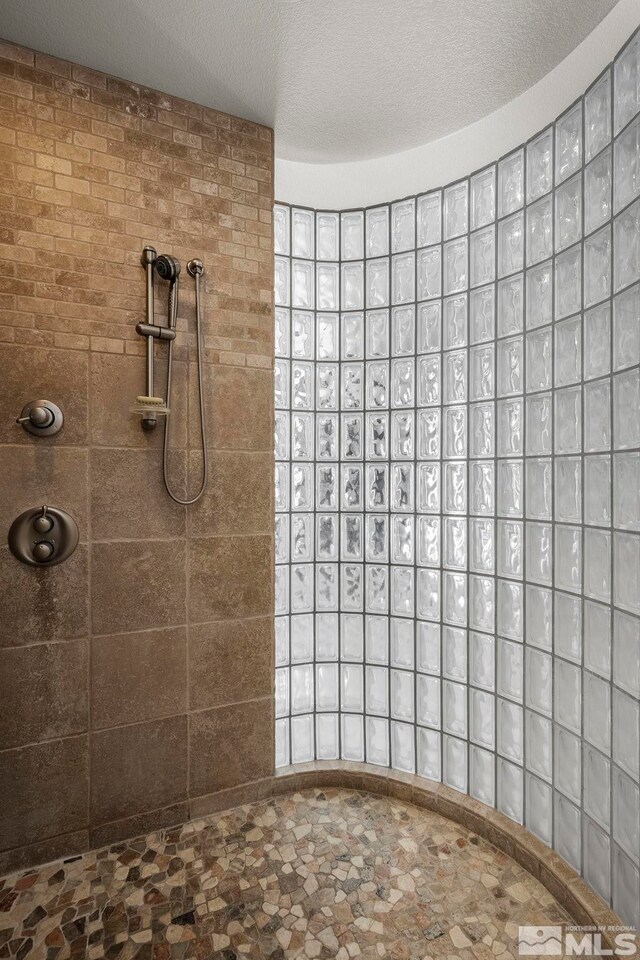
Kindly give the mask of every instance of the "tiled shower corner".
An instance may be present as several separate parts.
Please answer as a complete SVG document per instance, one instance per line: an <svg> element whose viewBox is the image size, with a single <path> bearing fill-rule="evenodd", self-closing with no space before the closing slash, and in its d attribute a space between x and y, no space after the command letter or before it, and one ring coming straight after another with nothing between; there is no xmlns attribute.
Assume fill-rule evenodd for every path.
<svg viewBox="0 0 640 960"><path fill-rule="evenodd" d="M437 780L497 808L557 850L628 923L640 925L640 120L640 39L637 33L586 93L549 127L497 162L440 190L367 209L318 211L279 204L275 209L276 373L276 732L278 765L336 758L373 763Z"/></svg>

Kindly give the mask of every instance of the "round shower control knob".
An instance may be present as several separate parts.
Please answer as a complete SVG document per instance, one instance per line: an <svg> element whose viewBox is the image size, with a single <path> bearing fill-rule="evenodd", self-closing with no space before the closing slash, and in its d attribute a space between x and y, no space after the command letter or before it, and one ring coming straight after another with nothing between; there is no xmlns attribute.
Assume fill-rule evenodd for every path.
<svg viewBox="0 0 640 960"><path fill-rule="evenodd" d="M42 514L35 518L33 522L33 527L37 533L44 534L50 531L53 526L53 521L44 508Z"/></svg>
<svg viewBox="0 0 640 960"><path fill-rule="evenodd" d="M36 543L32 551L34 559L38 562L45 562L50 559L54 552L54 545L48 541L41 541Z"/></svg>
<svg viewBox="0 0 640 960"><path fill-rule="evenodd" d="M26 431L35 436L50 436L55 434L63 427L64 419L62 411L56 404L48 400L35 400L28 403L24 406L16 422L21 425Z"/></svg>

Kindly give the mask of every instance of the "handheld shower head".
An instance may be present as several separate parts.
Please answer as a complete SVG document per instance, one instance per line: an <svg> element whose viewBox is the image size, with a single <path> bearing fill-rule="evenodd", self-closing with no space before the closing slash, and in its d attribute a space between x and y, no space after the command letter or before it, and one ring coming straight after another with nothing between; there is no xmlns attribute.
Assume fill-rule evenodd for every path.
<svg viewBox="0 0 640 960"><path fill-rule="evenodd" d="M181 268L180 261L176 258L169 255L159 255L155 262L155 268L158 275L161 279L174 283L177 279L180 273Z"/></svg>

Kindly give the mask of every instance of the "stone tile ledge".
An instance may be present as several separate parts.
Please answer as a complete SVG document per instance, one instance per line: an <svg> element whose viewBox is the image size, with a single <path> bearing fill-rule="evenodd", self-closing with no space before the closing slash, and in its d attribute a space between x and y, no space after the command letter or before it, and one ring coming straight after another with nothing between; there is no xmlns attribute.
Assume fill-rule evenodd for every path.
<svg viewBox="0 0 640 960"><path fill-rule="evenodd" d="M446 785L417 776L365 763L338 761L321 761L278 768L273 779L273 795L313 787L342 787L396 798L436 812L476 833L510 856L543 885L580 926L623 927L622 921L597 893L593 891L564 859L526 829L495 809ZM611 947L612 942L604 932L603 937Z"/></svg>

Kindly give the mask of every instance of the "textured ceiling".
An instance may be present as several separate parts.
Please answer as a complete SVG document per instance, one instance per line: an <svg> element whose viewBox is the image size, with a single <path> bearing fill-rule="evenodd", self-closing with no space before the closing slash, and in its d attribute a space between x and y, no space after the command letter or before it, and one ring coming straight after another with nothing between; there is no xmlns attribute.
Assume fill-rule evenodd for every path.
<svg viewBox="0 0 640 960"><path fill-rule="evenodd" d="M382 156L430 142L480 119L523 92L561 61L616 6L613 0L225 0L0 0L0 33L4 38L275 127L277 156L300 161L331 162Z"/></svg>

